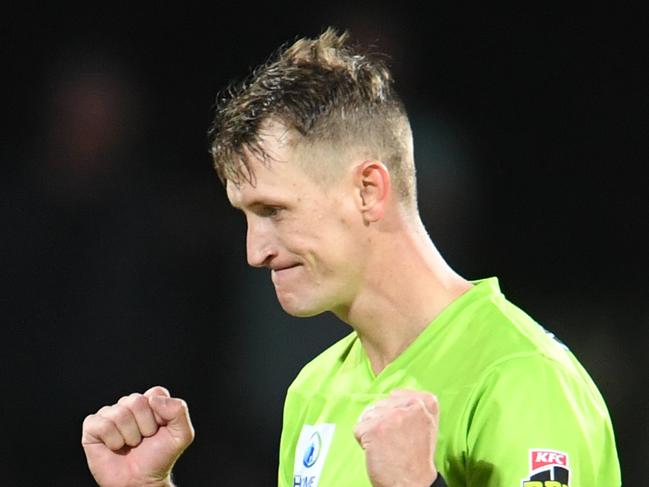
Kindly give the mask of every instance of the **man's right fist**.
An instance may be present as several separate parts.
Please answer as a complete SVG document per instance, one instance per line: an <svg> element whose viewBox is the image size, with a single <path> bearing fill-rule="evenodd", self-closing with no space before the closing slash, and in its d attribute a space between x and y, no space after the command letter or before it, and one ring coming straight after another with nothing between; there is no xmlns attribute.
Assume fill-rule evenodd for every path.
<svg viewBox="0 0 649 487"><path fill-rule="evenodd" d="M87 416L83 422L82 443L90 470L100 487L171 487L171 469L178 458L194 439L194 432L186 403L182 399L172 398L165 388L156 386L142 394L136 393L122 397L115 405L102 407L97 413Z"/></svg>

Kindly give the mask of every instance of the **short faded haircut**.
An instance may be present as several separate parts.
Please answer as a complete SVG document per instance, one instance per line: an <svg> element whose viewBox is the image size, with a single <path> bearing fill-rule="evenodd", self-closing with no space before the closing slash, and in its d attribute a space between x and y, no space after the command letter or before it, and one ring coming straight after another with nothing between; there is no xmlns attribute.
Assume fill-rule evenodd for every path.
<svg viewBox="0 0 649 487"><path fill-rule="evenodd" d="M255 185L255 177L248 157L252 155L267 164L273 163L260 142L260 132L266 122L277 121L297 136L295 144L361 149L368 157L382 161L390 171L393 187L400 200L409 204L415 204L415 172L412 151L412 135L404 105L393 87L393 80L390 72L382 60L350 45L348 32L339 34L331 27L315 39L301 38L288 47L281 47L266 63L255 69L246 80L230 87L217 97L214 120L209 131L214 166L221 181L238 185L245 182ZM323 168L313 168L316 173L323 174Z"/></svg>

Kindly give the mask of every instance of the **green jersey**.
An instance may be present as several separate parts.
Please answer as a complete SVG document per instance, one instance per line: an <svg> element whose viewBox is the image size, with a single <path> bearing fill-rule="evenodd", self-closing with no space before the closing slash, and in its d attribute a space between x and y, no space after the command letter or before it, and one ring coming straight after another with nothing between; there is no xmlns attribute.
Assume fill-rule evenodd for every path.
<svg viewBox="0 0 649 487"><path fill-rule="evenodd" d="M525 313L507 300L501 292L496 277L475 282L475 286L444 309L406 350L377 375L373 373L367 356L357 335L353 333L339 341L305 366L289 388L285 404L278 479L280 487L371 487L366 473L364 453L354 438L353 429L363 411L370 405L396 389L411 389L431 392L437 396L440 407L440 422L435 464L449 486L506 487L620 486L621 480L612 427L605 403L590 377L571 353Z"/></svg>

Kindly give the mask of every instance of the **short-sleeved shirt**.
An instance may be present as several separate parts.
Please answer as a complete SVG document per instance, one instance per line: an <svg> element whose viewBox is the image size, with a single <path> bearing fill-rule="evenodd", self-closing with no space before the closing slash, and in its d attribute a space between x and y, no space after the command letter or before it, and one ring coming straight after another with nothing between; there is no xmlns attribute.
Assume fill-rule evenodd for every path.
<svg viewBox="0 0 649 487"><path fill-rule="evenodd" d="M447 306L396 359L375 376L357 334L352 333L329 348L304 367L289 388L285 403L278 478L280 487L363 487L371 485L366 473L364 452L354 438L353 429L363 410L395 389L411 389L431 392L437 396L441 409L435 464L450 486L511 487L621 486L620 472L611 420L603 399L590 377L571 352L524 312L507 300L500 290L496 277L473 282L475 286Z"/></svg>

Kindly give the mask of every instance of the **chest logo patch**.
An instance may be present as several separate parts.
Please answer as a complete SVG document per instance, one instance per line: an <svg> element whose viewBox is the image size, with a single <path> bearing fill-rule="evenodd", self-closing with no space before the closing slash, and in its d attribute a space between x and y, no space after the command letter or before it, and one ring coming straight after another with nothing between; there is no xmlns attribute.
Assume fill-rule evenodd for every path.
<svg viewBox="0 0 649 487"><path fill-rule="evenodd" d="M296 447L294 468L293 475L293 487L317 487L319 482L322 471L335 430L335 424L324 423L315 425L303 425Z"/></svg>
<svg viewBox="0 0 649 487"><path fill-rule="evenodd" d="M569 475L568 454L556 450L536 449L530 449L530 473L528 478L522 480L522 487L569 487Z"/></svg>

